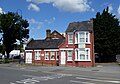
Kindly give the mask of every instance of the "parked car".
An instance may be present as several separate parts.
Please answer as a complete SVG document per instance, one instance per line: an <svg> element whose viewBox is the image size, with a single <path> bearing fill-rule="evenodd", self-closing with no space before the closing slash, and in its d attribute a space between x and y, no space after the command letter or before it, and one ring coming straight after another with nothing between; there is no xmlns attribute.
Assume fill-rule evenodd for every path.
<svg viewBox="0 0 120 84"><path fill-rule="evenodd" d="M120 54L117 54L116 57L116 62L120 63Z"/></svg>

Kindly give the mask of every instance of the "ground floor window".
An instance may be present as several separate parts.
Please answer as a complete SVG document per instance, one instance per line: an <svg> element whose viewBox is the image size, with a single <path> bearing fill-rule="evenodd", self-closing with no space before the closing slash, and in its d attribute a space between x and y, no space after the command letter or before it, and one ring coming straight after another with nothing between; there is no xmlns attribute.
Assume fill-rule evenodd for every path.
<svg viewBox="0 0 120 84"><path fill-rule="evenodd" d="M47 50L45 53L45 60L49 60L49 52Z"/></svg>
<svg viewBox="0 0 120 84"><path fill-rule="evenodd" d="M40 60L40 51L35 51L35 60Z"/></svg>
<svg viewBox="0 0 120 84"><path fill-rule="evenodd" d="M56 52L52 51L50 53L50 59L53 60L55 59L55 53Z"/></svg>
<svg viewBox="0 0 120 84"><path fill-rule="evenodd" d="M72 61L72 50L68 50L68 56L67 60L70 61Z"/></svg>
<svg viewBox="0 0 120 84"><path fill-rule="evenodd" d="M86 48L82 49L76 49L75 52L75 60L80 61L89 61L90 59L90 48Z"/></svg>
<svg viewBox="0 0 120 84"><path fill-rule="evenodd" d="M60 59L59 58L59 52L57 50L56 55L56 60Z"/></svg>

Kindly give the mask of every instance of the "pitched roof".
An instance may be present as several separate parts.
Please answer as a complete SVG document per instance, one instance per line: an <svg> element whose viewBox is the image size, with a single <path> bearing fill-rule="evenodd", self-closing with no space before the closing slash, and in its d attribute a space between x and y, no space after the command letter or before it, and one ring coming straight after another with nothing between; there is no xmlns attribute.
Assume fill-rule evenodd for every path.
<svg viewBox="0 0 120 84"><path fill-rule="evenodd" d="M30 49L28 50L33 49L58 49L58 46L62 43L64 39L51 39L49 40L33 40L30 42L28 44L26 48L26 49Z"/></svg>
<svg viewBox="0 0 120 84"><path fill-rule="evenodd" d="M70 32L79 31L93 31L93 23L90 19L90 21L86 21L78 22L74 22L70 23L67 29L66 28L66 32Z"/></svg>

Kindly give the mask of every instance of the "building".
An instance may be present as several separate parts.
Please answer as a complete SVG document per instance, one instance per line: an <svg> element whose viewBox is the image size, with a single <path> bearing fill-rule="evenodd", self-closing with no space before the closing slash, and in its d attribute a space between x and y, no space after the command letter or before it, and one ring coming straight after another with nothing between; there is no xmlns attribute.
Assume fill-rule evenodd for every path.
<svg viewBox="0 0 120 84"><path fill-rule="evenodd" d="M93 27L93 23L91 19L90 21L74 22L70 23L67 29L66 30L66 41L59 46L60 54L60 61L61 59L60 63L63 65L79 66L86 66L84 67L88 66L86 67L90 66L94 66L95 63L94 58L94 40Z"/></svg>
<svg viewBox="0 0 120 84"><path fill-rule="evenodd" d="M58 60L59 48L58 46L65 40L65 37L63 36L58 32L56 30L51 33L51 30L46 30L46 38L42 40L37 40L31 39L27 45L27 46L25 50L26 55L25 58L25 62L28 63L35 63L50 64L54 65L56 64L56 60Z"/></svg>
<svg viewBox="0 0 120 84"><path fill-rule="evenodd" d="M68 26L68 27L65 32L65 37L58 32L56 31L51 32L50 30L46 30L46 38L43 40L33 40L33 39L28 43L25 52L26 50L26 63L33 63L56 64L56 61L59 60L59 65L72 66L83 66L87 67L90 66L94 66L95 63L94 58L94 40L93 27L93 23L91 19L90 21L74 22L70 23Z"/></svg>

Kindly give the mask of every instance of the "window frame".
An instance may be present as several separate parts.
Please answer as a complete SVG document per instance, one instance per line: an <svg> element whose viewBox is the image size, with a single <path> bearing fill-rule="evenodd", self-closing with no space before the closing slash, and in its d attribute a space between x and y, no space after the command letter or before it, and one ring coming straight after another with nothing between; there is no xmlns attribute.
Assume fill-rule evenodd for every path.
<svg viewBox="0 0 120 84"><path fill-rule="evenodd" d="M73 33L72 32L71 33L68 33L68 44L73 44ZM71 36L70 35L71 35ZM71 37L71 38L70 37Z"/></svg>
<svg viewBox="0 0 120 84"><path fill-rule="evenodd" d="M47 51L45 51L45 60L49 60L49 52ZM46 59L46 57L48 54L48 59Z"/></svg>
<svg viewBox="0 0 120 84"><path fill-rule="evenodd" d="M67 53L67 61L72 61L72 57L73 51L72 50L68 50ZM71 57L70 55L71 52ZM69 51L70 51L70 52L69 53Z"/></svg>
<svg viewBox="0 0 120 84"><path fill-rule="evenodd" d="M55 60L55 51L52 51L50 52L50 60ZM51 58L53 54L54 55L53 57L54 57L54 58ZM54 54L53 53L54 53Z"/></svg>
<svg viewBox="0 0 120 84"><path fill-rule="evenodd" d="M41 60L41 52L39 51L35 51L35 60Z"/></svg>
<svg viewBox="0 0 120 84"><path fill-rule="evenodd" d="M91 61L90 56L90 48L86 48L82 49L75 49L75 61ZM81 59L80 56L81 55L83 54L85 57L85 59ZM78 51L78 52L77 53L77 51ZM87 53L87 51L88 51L88 52Z"/></svg>
<svg viewBox="0 0 120 84"><path fill-rule="evenodd" d="M75 35L75 44L80 43L83 43L90 44L90 32L88 31L80 31L78 32L76 32ZM85 34L83 36L84 38L81 38L80 36L80 33L81 33ZM84 39L84 41L82 42L79 40L81 39L79 38ZM78 36L77 37L77 35L78 35Z"/></svg>

